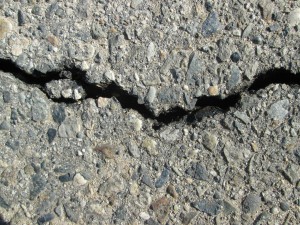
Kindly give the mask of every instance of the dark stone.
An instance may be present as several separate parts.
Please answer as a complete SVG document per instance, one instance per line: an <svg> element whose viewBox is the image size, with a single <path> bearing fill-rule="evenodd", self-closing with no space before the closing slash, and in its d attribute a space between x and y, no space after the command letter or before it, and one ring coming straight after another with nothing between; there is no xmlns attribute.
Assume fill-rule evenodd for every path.
<svg viewBox="0 0 300 225"><path fill-rule="evenodd" d="M205 7L208 12L211 12L213 8L213 3L210 1L206 1L205 3Z"/></svg>
<svg viewBox="0 0 300 225"><path fill-rule="evenodd" d="M24 13L20 10L18 10L18 25L21 26L25 25L25 17Z"/></svg>
<svg viewBox="0 0 300 225"><path fill-rule="evenodd" d="M155 187L157 188L161 188L169 179L169 177L170 171L166 168L164 168L164 170L162 172L160 177L159 177L155 183Z"/></svg>
<svg viewBox="0 0 300 225"><path fill-rule="evenodd" d="M281 202L280 205L281 210L284 211L288 211L289 209L289 204L285 202Z"/></svg>
<svg viewBox="0 0 300 225"><path fill-rule="evenodd" d="M206 169L198 162L199 163L194 163L190 168L186 170L186 173L191 176L195 179L200 180L209 181L209 175Z"/></svg>
<svg viewBox="0 0 300 225"><path fill-rule="evenodd" d="M55 216L51 213L47 213L49 214L46 214L38 218L38 221L37 219L38 224L43 224L52 220L52 218L53 220Z"/></svg>
<svg viewBox="0 0 300 225"><path fill-rule="evenodd" d="M44 189L46 187L47 181L41 174L36 174L32 176L32 179L33 187L30 191L30 200L32 200L36 198Z"/></svg>
<svg viewBox="0 0 300 225"><path fill-rule="evenodd" d="M4 91L3 94L3 99L4 103L9 103L11 99L11 93L8 91Z"/></svg>
<svg viewBox="0 0 300 225"><path fill-rule="evenodd" d="M18 120L19 116L17 109L13 108L12 110L11 108L11 119L15 124Z"/></svg>
<svg viewBox="0 0 300 225"><path fill-rule="evenodd" d="M75 174L73 173L69 173L59 176L59 180L62 182L67 182L72 181Z"/></svg>
<svg viewBox="0 0 300 225"><path fill-rule="evenodd" d="M48 140L49 144L52 143L55 138L57 133L56 129L50 128L49 128L47 132Z"/></svg>
<svg viewBox="0 0 300 225"><path fill-rule="evenodd" d="M217 32L220 26L220 24L218 16L219 15L215 12L211 12L208 16L204 22L202 26L202 35L205 37L209 37L213 35L213 34Z"/></svg>
<svg viewBox="0 0 300 225"><path fill-rule="evenodd" d="M100 64L102 60L100 53L97 53L94 59L94 62Z"/></svg>
<svg viewBox="0 0 300 225"><path fill-rule="evenodd" d="M147 225L159 225L161 224L157 222L153 219L151 218L147 220L146 220L144 224Z"/></svg>
<svg viewBox="0 0 300 225"><path fill-rule="evenodd" d="M231 59L232 61L236 63L241 59L241 57L239 53L238 52L234 52L233 54L232 52Z"/></svg>
<svg viewBox="0 0 300 225"><path fill-rule="evenodd" d="M20 144L18 140L8 140L5 144L5 145L13 150L15 150L15 151L19 149Z"/></svg>
<svg viewBox="0 0 300 225"><path fill-rule="evenodd" d="M252 42L255 44L262 44L263 42L263 40L261 36L256 36L252 37Z"/></svg>
<svg viewBox="0 0 300 225"><path fill-rule="evenodd" d="M66 116L65 109L63 105L57 105L53 107L52 114L53 119L56 123L60 124L65 120Z"/></svg>
<svg viewBox="0 0 300 225"><path fill-rule="evenodd" d="M213 216L217 215L221 212L222 206L222 201L217 201L213 200L211 201L204 199L196 202L194 202L190 205L198 210L207 214L211 216Z"/></svg>

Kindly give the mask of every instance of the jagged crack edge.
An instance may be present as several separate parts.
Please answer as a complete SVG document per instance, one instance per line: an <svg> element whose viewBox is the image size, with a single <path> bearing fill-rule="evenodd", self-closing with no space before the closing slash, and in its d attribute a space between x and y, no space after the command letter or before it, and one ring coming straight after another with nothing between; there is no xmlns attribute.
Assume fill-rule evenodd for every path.
<svg viewBox="0 0 300 225"><path fill-rule="evenodd" d="M0 59L0 70L7 73L10 73L28 85L36 86L48 96L53 102L71 104L79 102L71 99L54 99L49 96L45 90L45 86L48 82L61 79L60 74L61 71L70 71L72 74L72 80L76 81L78 85L82 86L87 95L83 100L89 98L95 99L99 97L116 98L124 109L132 109L136 111L146 119L150 119L154 121L153 129L157 130L166 125L183 120L188 124L192 124L203 119L205 117L212 116L219 113L225 113L232 107L237 107L237 106L241 99L241 94L247 92L254 93L259 90L264 88L271 84L281 83L289 85L300 84L300 74L294 74L287 70L282 68L276 69L271 69L263 73L258 74L250 85L241 89L241 90L224 98L220 98L219 96L203 96L198 98L195 108L192 110L186 110L180 107L175 107L167 111L161 113L157 116L144 104L139 104L137 96L123 89L118 84L114 82L100 86L97 84L92 84L86 81L86 72L82 71L74 66L70 65L66 66L62 70L52 71L45 74L35 70L31 73L26 72L17 66L14 62L9 59Z"/></svg>

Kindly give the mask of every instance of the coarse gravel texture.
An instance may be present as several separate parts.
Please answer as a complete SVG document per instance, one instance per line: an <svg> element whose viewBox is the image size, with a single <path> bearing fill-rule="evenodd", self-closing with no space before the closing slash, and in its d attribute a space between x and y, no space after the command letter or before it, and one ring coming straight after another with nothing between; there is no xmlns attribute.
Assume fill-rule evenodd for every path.
<svg viewBox="0 0 300 225"><path fill-rule="evenodd" d="M144 1L140 0L122 1L94 0L46 1L32 0L0 0L0 224L187 224L298 224L300 220L300 102L300 1L271 0L163 1Z"/></svg>

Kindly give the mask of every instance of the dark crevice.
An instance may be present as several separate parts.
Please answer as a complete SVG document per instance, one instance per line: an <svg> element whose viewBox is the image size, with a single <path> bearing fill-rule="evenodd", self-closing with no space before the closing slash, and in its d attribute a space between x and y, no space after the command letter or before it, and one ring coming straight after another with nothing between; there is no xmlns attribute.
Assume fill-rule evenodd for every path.
<svg viewBox="0 0 300 225"><path fill-rule="evenodd" d="M0 225L10 225L10 222L6 222L3 218L3 217L0 213Z"/></svg>
<svg viewBox="0 0 300 225"><path fill-rule="evenodd" d="M163 126L178 121L183 120L189 124L193 124L205 117L213 116L220 113L225 113L232 107L236 107L241 98L241 93L245 92L249 92L251 93L275 83L292 85L295 84L300 84L300 74L294 74L284 69L273 69L258 75L252 84L247 88L242 89L239 93L233 94L223 99L216 96L204 96L197 99L196 105L193 110L186 110L179 107L175 107L157 116L144 104L139 104L137 96L124 90L115 83L114 83L101 87L95 84L91 84L86 81L86 73L78 69L74 66L69 66L60 71L51 72L44 74L38 71L34 71L30 74L26 73L10 60L0 59L0 70L4 72L10 73L25 83L39 88L45 93L45 87L46 83L55 80L63 79L63 73L67 72L71 75L70 79L74 80L80 86L82 86L86 93L86 98L91 98L95 99L99 97L103 97L110 98L115 97L120 103L123 108L136 110L138 112L146 119L151 119L155 121L152 129L158 130ZM77 101L70 99L51 99L55 102L74 103Z"/></svg>
<svg viewBox="0 0 300 225"><path fill-rule="evenodd" d="M296 85L300 85L300 74L294 74L287 70L282 68L278 68L280 69L273 69L269 70L263 74L258 75L254 81L250 86L248 90L251 94L260 89L264 89L265 88L271 84L279 84Z"/></svg>

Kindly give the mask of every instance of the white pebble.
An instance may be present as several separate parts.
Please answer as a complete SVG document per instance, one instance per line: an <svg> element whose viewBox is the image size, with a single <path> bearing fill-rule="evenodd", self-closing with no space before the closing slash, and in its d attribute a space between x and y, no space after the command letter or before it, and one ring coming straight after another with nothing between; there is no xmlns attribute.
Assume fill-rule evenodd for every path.
<svg viewBox="0 0 300 225"><path fill-rule="evenodd" d="M141 212L139 216L144 220L146 220L150 219L150 215L149 214L145 212Z"/></svg>
<svg viewBox="0 0 300 225"><path fill-rule="evenodd" d="M74 176L74 180L73 181L75 185L80 186L84 185L88 182L87 181L80 173L78 173Z"/></svg>
<svg viewBox="0 0 300 225"><path fill-rule="evenodd" d="M300 8L298 8L296 9L291 12L290 13L288 19L288 21L291 26L295 26L299 24L300 24Z"/></svg>

